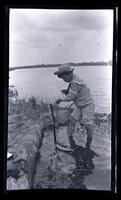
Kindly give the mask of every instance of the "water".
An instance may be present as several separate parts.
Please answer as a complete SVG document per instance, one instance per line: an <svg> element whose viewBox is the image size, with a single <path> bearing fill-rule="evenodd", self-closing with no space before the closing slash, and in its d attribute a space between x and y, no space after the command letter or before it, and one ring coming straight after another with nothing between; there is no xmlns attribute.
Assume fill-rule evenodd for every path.
<svg viewBox="0 0 121 200"><path fill-rule="evenodd" d="M60 90L66 88L68 84L57 78L57 76L53 75L54 71L58 70L56 69L58 68L40 68L36 69L26 69L10 71L10 80L9 84L15 85L18 91L20 99L24 97L27 98L30 96L36 96L41 98L42 99L46 100L51 99L49 100L54 100L57 98L62 96ZM95 103L95 108L97 112L105 112L110 113L111 111L112 87L112 67L110 66L81 66L79 67L75 67L74 71L80 78L84 80L91 90Z"/></svg>

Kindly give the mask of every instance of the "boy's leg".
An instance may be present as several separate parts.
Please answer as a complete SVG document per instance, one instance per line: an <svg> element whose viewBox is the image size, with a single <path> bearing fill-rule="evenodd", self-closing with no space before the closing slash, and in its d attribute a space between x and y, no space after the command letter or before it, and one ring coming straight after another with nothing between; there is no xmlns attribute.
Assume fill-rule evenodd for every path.
<svg viewBox="0 0 121 200"><path fill-rule="evenodd" d="M93 126L89 125L85 125L85 127L87 134L87 138L86 147L90 149L91 144L92 140L93 130Z"/></svg>
<svg viewBox="0 0 121 200"><path fill-rule="evenodd" d="M81 111L82 117L81 122L85 127L87 135L87 139L86 146L88 148L90 148L92 140L93 130L93 124L94 110L94 105L93 103L89 105L88 105L81 109Z"/></svg>
<svg viewBox="0 0 121 200"><path fill-rule="evenodd" d="M74 149L76 145L75 144L75 143L73 139L73 134L75 127L76 123L76 119L73 119L75 118L71 116L69 122L68 128L67 129L67 133L69 140L70 145L72 149Z"/></svg>
<svg viewBox="0 0 121 200"><path fill-rule="evenodd" d="M72 149L76 149L74 148L78 146L76 145L75 142L73 138L73 134L75 127L76 123L80 117L80 110L75 106L74 105L74 109L72 113L71 114L68 127L67 130L67 134L69 139L70 145Z"/></svg>

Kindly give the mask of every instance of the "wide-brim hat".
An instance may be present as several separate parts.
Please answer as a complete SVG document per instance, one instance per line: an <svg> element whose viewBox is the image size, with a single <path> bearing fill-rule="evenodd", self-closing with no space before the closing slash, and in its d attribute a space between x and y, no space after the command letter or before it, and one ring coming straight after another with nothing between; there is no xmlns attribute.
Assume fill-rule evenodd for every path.
<svg viewBox="0 0 121 200"><path fill-rule="evenodd" d="M72 67L67 64L63 64L59 66L58 70L54 72L54 75L59 75L66 74L73 71L74 69L75 68L70 68Z"/></svg>

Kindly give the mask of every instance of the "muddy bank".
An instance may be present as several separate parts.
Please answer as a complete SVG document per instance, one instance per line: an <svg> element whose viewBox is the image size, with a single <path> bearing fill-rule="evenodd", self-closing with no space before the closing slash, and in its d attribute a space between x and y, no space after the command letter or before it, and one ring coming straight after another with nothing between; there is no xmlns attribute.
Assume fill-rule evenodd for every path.
<svg viewBox="0 0 121 200"><path fill-rule="evenodd" d="M61 151L55 151L55 147L53 133L53 124L52 117L49 104L42 102L37 104L34 98L28 101L24 100L19 100L16 102L10 102L9 105L8 128L8 151L14 155L11 159L7 161L7 190L20 189L27 189L34 188L32 189L51 188L65 188L92 189L96 187L101 189L105 188L110 189L110 175L111 165L110 161L111 157L110 153L111 143L111 115L104 113L100 114L95 112L94 123L94 132L92 145L91 150L100 156L95 155L91 152L86 152L85 147L86 136L85 131L79 124L77 124L74 133L74 137L76 144L82 147L75 155ZM65 146L69 146L68 138L66 134L66 129L68 124L68 120L72 109L63 108L54 106L54 112L56 120L56 128L57 140L61 145ZM91 167L86 169L86 164L84 167L84 158L88 159L89 155L93 156L87 160L90 161L92 165ZM103 178L100 184L97 184L99 177L107 177L107 179ZM82 158L82 151L84 152L84 149L86 153ZM79 159L76 159L76 156L79 155Z"/></svg>
<svg viewBox="0 0 121 200"><path fill-rule="evenodd" d="M27 122L20 127L22 128L17 128L15 124L11 124L14 126L10 127L9 128L9 132L11 128L11 133L8 142L8 151L14 154L13 158L7 161L7 175L9 178L7 182L7 185L8 189L15 189L13 188L20 189L27 189L31 188L32 184L33 177L35 172L36 163L38 150L40 147L41 142L42 138L42 127L29 121L25 121ZM15 116L16 118L21 116L17 115L19 116Z"/></svg>
<svg viewBox="0 0 121 200"><path fill-rule="evenodd" d="M97 135L93 137L93 142L90 151L85 148L86 135L83 136L83 140L79 140L80 136L79 132L78 136L76 131L74 137L76 142L80 147L76 151L72 153L61 151L58 148L57 153L55 150L53 134L53 130L48 130L45 132L45 136L42 142L42 146L39 152L39 158L33 184L33 188L39 189L44 188L49 188L84 189L110 190L111 184L110 186L111 180L111 161L110 146L110 142L109 135L107 135L107 141L105 136L100 137ZM57 133L57 139L58 143L62 144L65 146L69 146L69 142L66 133L66 126L62 126L56 129Z"/></svg>

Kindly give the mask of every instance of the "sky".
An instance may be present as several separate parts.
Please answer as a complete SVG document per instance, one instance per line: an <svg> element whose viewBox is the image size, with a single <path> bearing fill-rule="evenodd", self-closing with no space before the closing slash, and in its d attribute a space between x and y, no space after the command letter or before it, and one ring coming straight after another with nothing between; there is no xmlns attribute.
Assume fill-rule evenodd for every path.
<svg viewBox="0 0 121 200"><path fill-rule="evenodd" d="M9 20L9 67L42 64L59 64L69 62L79 62L102 61L107 61L112 60L113 31L113 10L101 10L103 9L95 10L75 10L37 9L10 9Z"/></svg>

